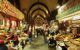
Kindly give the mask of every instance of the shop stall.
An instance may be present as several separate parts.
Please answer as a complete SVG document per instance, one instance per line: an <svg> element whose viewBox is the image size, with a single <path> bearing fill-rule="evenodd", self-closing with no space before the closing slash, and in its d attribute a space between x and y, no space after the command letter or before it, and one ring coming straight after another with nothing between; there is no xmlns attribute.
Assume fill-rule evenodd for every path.
<svg viewBox="0 0 80 50"><path fill-rule="evenodd" d="M68 47L68 50L80 50L80 45L79 45L80 44L80 0L76 0L75 2L74 0L69 1L68 3L65 4L63 6L61 6L61 8L59 8L59 10L58 10L58 14L56 19L59 20L59 23L65 23L63 24L67 28L70 27L70 29L71 31L70 32L67 32L67 34L66 35L64 35L65 37L62 38L65 39L63 40L64 41L64 40L68 42L65 42L67 46L68 45L69 47ZM67 29L65 31L67 31ZM67 21L67 22L66 21ZM68 24L67 24L68 23ZM67 24L67 25L66 24ZM67 26L68 25L68 26ZM64 27L63 27L64 28ZM69 29L68 29L69 30ZM62 36L62 35L61 35ZM67 39L67 40L66 40ZM71 47L72 46L72 47Z"/></svg>
<svg viewBox="0 0 80 50"><path fill-rule="evenodd" d="M17 31L19 29L20 26L21 25L21 27L23 27L22 25L24 24L21 25L21 22L19 22L24 20L24 14L17 9L15 6L12 5L8 0L2 0L0 1L0 40L4 40L6 44L6 42L9 42L9 39L11 36L18 32ZM23 23L23 22L22 22ZM20 31L21 31L21 30ZM11 34L12 33L12 34Z"/></svg>
<svg viewBox="0 0 80 50"><path fill-rule="evenodd" d="M5 33L5 20L2 14L0 14L0 39L5 39L5 38L1 36L5 35L6 31Z"/></svg>

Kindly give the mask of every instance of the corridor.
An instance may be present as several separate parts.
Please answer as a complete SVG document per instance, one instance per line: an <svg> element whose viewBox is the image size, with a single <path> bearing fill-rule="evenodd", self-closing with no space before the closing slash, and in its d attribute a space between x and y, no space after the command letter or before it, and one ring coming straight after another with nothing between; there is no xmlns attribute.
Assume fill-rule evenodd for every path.
<svg viewBox="0 0 80 50"><path fill-rule="evenodd" d="M80 50L80 0L0 0L0 50ZM47 36L49 40L49 42L51 44L46 43L45 44L46 38ZM35 38L34 37L35 35L39 37ZM57 46L55 47L48 47L50 46ZM30 45L29 42L30 42L32 41L32 42ZM41 34L38 34L39 33Z"/></svg>
<svg viewBox="0 0 80 50"><path fill-rule="evenodd" d="M34 40L31 45L25 45L27 46L23 49L26 50L56 50L53 48L49 48L47 44L44 43L44 39L43 36L40 36Z"/></svg>

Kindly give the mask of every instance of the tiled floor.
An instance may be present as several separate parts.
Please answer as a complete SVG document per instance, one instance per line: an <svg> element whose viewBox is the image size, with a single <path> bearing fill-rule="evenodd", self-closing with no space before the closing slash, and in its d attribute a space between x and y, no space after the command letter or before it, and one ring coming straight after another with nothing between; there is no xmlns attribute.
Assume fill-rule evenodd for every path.
<svg viewBox="0 0 80 50"><path fill-rule="evenodd" d="M47 44L44 43L44 38L41 36L39 37L33 41L34 42L30 45L28 45L23 49L26 50L56 50L53 48L49 48Z"/></svg>

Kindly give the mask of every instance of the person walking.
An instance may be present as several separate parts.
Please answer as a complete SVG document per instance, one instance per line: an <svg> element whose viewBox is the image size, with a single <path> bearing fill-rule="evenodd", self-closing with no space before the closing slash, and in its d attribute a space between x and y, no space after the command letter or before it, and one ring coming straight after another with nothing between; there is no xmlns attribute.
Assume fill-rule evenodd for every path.
<svg viewBox="0 0 80 50"><path fill-rule="evenodd" d="M48 45L50 48L50 50L54 49L55 50L56 50L56 39L55 41L54 37L50 37L48 41L49 41L48 44Z"/></svg>
<svg viewBox="0 0 80 50"><path fill-rule="evenodd" d="M31 45L32 41L32 32L29 32L29 42Z"/></svg>

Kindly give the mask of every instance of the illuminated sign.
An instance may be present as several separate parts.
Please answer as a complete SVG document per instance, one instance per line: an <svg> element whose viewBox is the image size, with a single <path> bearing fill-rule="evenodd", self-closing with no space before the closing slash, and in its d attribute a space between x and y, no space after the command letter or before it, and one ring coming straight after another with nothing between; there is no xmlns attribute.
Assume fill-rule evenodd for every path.
<svg viewBox="0 0 80 50"><path fill-rule="evenodd" d="M62 12L61 13L70 9L80 4L80 0L70 0L69 2L60 7L58 12Z"/></svg>
<svg viewBox="0 0 80 50"><path fill-rule="evenodd" d="M74 16L73 16L72 20L76 20L80 19L80 16L78 15Z"/></svg>
<svg viewBox="0 0 80 50"><path fill-rule="evenodd" d="M24 18L24 14L21 13L23 12L21 12L9 2L5 0L5 1L2 2L1 5L2 10L1 11L7 14L17 18L19 19L23 19Z"/></svg>

